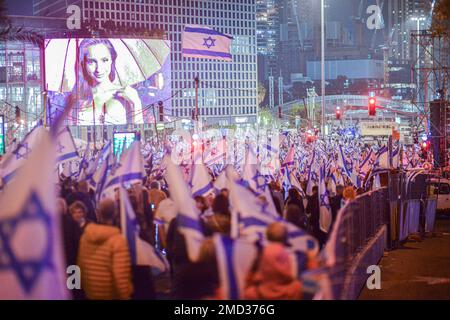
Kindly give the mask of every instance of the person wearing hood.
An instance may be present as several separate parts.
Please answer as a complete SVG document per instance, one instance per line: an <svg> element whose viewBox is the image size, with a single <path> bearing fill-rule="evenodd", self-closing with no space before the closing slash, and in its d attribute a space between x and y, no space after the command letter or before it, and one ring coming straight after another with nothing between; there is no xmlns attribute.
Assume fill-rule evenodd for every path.
<svg viewBox="0 0 450 320"><path fill-rule="evenodd" d="M245 285L244 298L248 300L298 300L302 299L302 284L295 276L293 261L286 247L287 231L285 227L280 223L272 223L268 229L268 238L269 242L265 245L247 276Z"/></svg>
<svg viewBox="0 0 450 320"><path fill-rule="evenodd" d="M78 265L81 270L81 280L82 286L88 299L102 300L129 299L133 292L133 287L131 279L131 260L127 243L119 228L114 226L115 210L115 204L113 200L109 199L105 199L100 202L98 215L100 224L92 223L88 224L80 240L78 255Z"/></svg>

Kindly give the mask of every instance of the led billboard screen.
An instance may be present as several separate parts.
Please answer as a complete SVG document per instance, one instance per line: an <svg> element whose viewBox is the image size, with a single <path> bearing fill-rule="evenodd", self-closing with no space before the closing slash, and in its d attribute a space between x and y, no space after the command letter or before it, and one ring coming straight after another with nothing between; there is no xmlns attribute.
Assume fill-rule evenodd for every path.
<svg viewBox="0 0 450 320"><path fill-rule="evenodd" d="M46 39L45 44L45 80L48 94L47 115L50 124L68 105L72 105L72 110L68 118L70 124L77 125L112 124L135 124L152 122L153 112L149 105L164 101L165 113L170 113L171 99L170 41L154 39L69 38L71 39Z"/></svg>

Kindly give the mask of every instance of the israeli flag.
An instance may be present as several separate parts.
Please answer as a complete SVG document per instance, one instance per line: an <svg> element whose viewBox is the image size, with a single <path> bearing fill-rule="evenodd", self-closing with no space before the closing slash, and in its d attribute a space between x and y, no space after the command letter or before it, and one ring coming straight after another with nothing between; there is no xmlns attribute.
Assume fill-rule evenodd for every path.
<svg viewBox="0 0 450 320"><path fill-rule="evenodd" d="M56 147L57 163L63 163L72 160L79 159L79 157L76 146L71 133L68 127L66 127L60 131L56 139Z"/></svg>
<svg viewBox="0 0 450 320"><path fill-rule="evenodd" d="M184 236L186 241L188 257L192 261L196 261L200 251L201 244L204 238L202 228L200 222L200 213L196 206L189 189L184 179L180 168L173 163L170 156L166 155L163 162L166 167L165 178L169 187L170 194L172 199L176 204L179 209L177 217L179 230Z"/></svg>
<svg viewBox="0 0 450 320"><path fill-rule="evenodd" d="M295 151L293 146L292 145L288 152L287 156L286 156L284 161L282 165L283 169L284 168L294 165L294 157Z"/></svg>
<svg viewBox="0 0 450 320"><path fill-rule="evenodd" d="M371 148L369 152L363 161L361 162L359 171L361 175L365 177L368 173L370 170L372 164L371 161L373 157L373 151Z"/></svg>
<svg viewBox="0 0 450 320"><path fill-rule="evenodd" d="M1 163L0 168L0 175L2 179L2 186L4 186L10 182L14 177L16 175L16 171L22 166L23 166L30 156L32 151L45 134L46 134L47 130L42 126L37 126L31 131L27 134L21 142L16 144L15 148L10 150L4 157L4 159Z"/></svg>
<svg viewBox="0 0 450 320"><path fill-rule="evenodd" d="M232 216L232 223L236 223L238 226L232 226L232 229L237 227L239 231L239 235L245 238L249 241L264 241L265 239L267 226L274 222L281 222L286 225L288 232L288 241L294 251L309 252L315 254L318 252L318 245L316 240L301 229L277 216L270 212L268 203L256 197L253 193L243 186L234 182L230 181L229 185L230 193L230 203L232 210L232 214L235 218L234 220Z"/></svg>
<svg viewBox="0 0 450 320"><path fill-rule="evenodd" d="M140 141L134 141L129 148L122 153L120 161L113 165L108 174L108 178L102 192L102 197L108 196L112 198L114 197L114 190L124 185L131 185L135 183L142 183L145 173L141 151L141 145Z"/></svg>
<svg viewBox="0 0 450 320"><path fill-rule="evenodd" d="M86 145L86 147L83 153L83 155L79 164L78 173L78 181L81 181L85 179L87 173L90 168L95 162L90 160L89 155L90 157L89 140Z"/></svg>
<svg viewBox="0 0 450 320"><path fill-rule="evenodd" d="M339 146L338 151L338 164L342 169L345 174L351 179L352 177L353 169L353 165L352 161L347 158L343 151L342 146Z"/></svg>
<svg viewBox="0 0 450 320"><path fill-rule="evenodd" d="M56 208L56 192L54 183L49 177L53 174L55 166L55 142L51 140L49 133L42 127L37 130L39 138L33 146L31 153L26 153L26 157L21 168L17 170L16 179L10 183L0 196L0 299L25 299L30 300L39 299L69 299L66 283L67 277L65 266L60 216ZM16 153L25 156L25 149L15 149Z"/></svg>
<svg viewBox="0 0 450 320"><path fill-rule="evenodd" d="M204 164L208 166L210 166L216 164L224 164L224 159L226 155L226 141L225 139L221 139L221 140L217 142L215 146L211 146L205 151L204 160Z"/></svg>
<svg viewBox="0 0 450 320"><path fill-rule="evenodd" d="M326 187L325 180L326 175L325 174L325 167L326 166L322 165L320 171L319 195L320 213L320 219L319 217L320 224L320 228L323 232L328 233L331 225L332 218L330 202L328 191Z"/></svg>
<svg viewBox="0 0 450 320"><path fill-rule="evenodd" d="M225 294L225 299L230 300L234 300L243 299L244 295L246 277L258 255L258 248L254 243L246 241L242 239L232 239L228 237L217 234L214 234L213 239L215 247L220 282Z"/></svg>
<svg viewBox="0 0 450 320"><path fill-rule="evenodd" d="M222 170L222 171L218 176L214 182L213 184L215 189L220 191L221 189L226 188L227 188L227 181L226 170Z"/></svg>
<svg viewBox="0 0 450 320"><path fill-rule="evenodd" d="M139 227L136 216L128 197L126 190L122 187L120 187L120 217L122 233L127 241L131 259L131 264L139 266L149 266L154 268L160 272L164 272L169 269L169 265L165 257L151 245L143 240L139 236Z"/></svg>
<svg viewBox="0 0 450 320"><path fill-rule="evenodd" d="M186 25L182 35L182 53L184 57L214 59L219 60L232 61L231 49L232 37L208 27L199 25Z"/></svg>
<svg viewBox="0 0 450 320"><path fill-rule="evenodd" d="M388 152L388 148L385 146L384 146L377 151L376 158L374 165L374 169L378 169L379 168L384 169L388 169L390 168L389 163Z"/></svg>
<svg viewBox="0 0 450 320"><path fill-rule="evenodd" d="M212 182L212 178L209 173L206 167L202 164L193 164L193 172L192 179L191 183L192 185L191 189L193 197L200 196L205 196L212 192L216 191Z"/></svg>

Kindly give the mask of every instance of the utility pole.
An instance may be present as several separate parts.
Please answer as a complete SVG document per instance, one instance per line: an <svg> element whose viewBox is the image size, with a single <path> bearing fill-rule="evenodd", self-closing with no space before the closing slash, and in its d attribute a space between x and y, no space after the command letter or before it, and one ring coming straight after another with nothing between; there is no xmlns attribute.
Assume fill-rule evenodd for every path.
<svg viewBox="0 0 450 320"><path fill-rule="evenodd" d="M156 114L155 110L155 106L153 103L151 106L153 110L154 125L154 129L157 141L158 146L159 144L159 136L157 131Z"/></svg>
<svg viewBox="0 0 450 320"><path fill-rule="evenodd" d="M195 83L195 120L198 121L199 110L198 107L198 97L199 79L197 75L194 79Z"/></svg>
<svg viewBox="0 0 450 320"><path fill-rule="evenodd" d="M95 100L94 98L92 103L93 109L93 131L94 129L93 134L94 144L94 148L95 152L97 150L96 145L96 130L95 113Z"/></svg>
<svg viewBox="0 0 450 320"><path fill-rule="evenodd" d="M324 0L321 0L321 97L322 95L321 104L321 125L322 137L324 136L325 132L325 32L324 9Z"/></svg>

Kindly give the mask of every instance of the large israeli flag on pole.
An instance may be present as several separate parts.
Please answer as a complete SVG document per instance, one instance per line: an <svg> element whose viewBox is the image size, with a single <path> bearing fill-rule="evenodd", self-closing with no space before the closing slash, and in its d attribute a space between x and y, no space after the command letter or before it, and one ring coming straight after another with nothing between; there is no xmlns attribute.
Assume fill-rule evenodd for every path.
<svg viewBox="0 0 450 320"><path fill-rule="evenodd" d="M42 128L39 139L34 146L25 163L17 172L16 179L7 185L0 197L0 299L68 299L68 295L66 283L66 277L60 216L56 209L56 192L54 183L51 177L55 167L55 142L51 141L49 133ZM20 154L25 155L21 150Z"/></svg>
<svg viewBox="0 0 450 320"><path fill-rule="evenodd" d="M122 187L120 187L120 217L122 233L127 241L131 259L131 265L148 266L155 268L161 272L168 271L169 265L165 257L150 244L139 237L139 228L136 216L128 197L126 190Z"/></svg>
<svg viewBox="0 0 450 320"><path fill-rule="evenodd" d="M232 37L205 26L195 25L186 25L182 35L182 53L184 57L197 58L215 59L219 60L232 61L231 48Z"/></svg>

